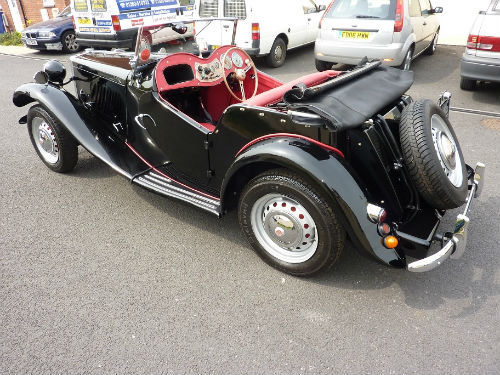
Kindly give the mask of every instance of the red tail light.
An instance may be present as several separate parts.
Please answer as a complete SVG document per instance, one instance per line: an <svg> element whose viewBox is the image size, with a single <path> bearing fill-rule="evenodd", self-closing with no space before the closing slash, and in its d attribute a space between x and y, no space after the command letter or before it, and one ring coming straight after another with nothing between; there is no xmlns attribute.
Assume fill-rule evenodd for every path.
<svg viewBox="0 0 500 375"><path fill-rule="evenodd" d="M73 29L76 30L76 25L74 16L72 16Z"/></svg>
<svg viewBox="0 0 500 375"><path fill-rule="evenodd" d="M394 32L401 32L403 27L404 21L404 13L403 0L397 0L396 5L395 21L394 28Z"/></svg>
<svg viewBox="0 0 500 375"><path fill-rule="evenodd" d="M322 16L320 20L319 24L318 26L320 30L322 26L322 22L325 16L329 11L333 4L334 4L335 0L333 0L328 6Z"/></svg>
<svg viewBox="0 0 500 375"><path fill-rule="evenodd" d="M469 34L467 42L467 48L477 50L495 52L500 52L500 37L484 36L475 35Z"/></svg>
<svg viewBox="0 0 500 375"><path fill-rule="evenodd" d="M118 15L112 15L111 17L113 28L116 31L121 31L121 27L119 17Z"/></svg>
<svg viewBox="0 0 500 375"><path fill-rule="evenodd" d="M252 40L260 40L260 27L259 23L252 23Z"/></svg>

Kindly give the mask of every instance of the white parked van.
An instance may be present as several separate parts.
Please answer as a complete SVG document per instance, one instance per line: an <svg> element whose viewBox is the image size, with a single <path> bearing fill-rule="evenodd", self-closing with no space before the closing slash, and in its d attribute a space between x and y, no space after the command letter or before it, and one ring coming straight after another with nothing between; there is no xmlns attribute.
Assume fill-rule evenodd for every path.
<svg viewBox="0 0 500 375"><path fill-rule="evenodd" d="M194 11L194 0L71 0L71 5L74 21L77 41L81 46L112 48L134 48L138 27L159 24L171 21L192 20Z"/></svg>
<svg viewBox="0 0 500 375"><path fill-rule="evenodd" d="M284 64L287 50L314 42L317 35L319 22L326 7L327 0L196 0L195 19L229 17L238 19L238 24L235 44L246 51L249 55L256 56L265 55L267 63L273 67L278 67ZM214 21L210 23L197 22L196 27L197 32L203 31L196 40L202 50L212 50L222 45L230 44L233 30L232 21Z"/></svg>

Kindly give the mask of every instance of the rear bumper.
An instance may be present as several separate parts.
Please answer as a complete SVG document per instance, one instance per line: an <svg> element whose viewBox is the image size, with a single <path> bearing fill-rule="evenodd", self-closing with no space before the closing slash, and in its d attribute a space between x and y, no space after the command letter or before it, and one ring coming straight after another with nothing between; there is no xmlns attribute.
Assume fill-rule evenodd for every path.
<svg viewBox="0 0 500 375"><path fill-rule="evenodd" d="M376 45L357 43L349 43L317 38L315 45L315 58L322 61L354 65L358 65L365 56L371 59L378 59L383 61L385 59L393 59L389 62L385 61L384 65L394 66L401 65L405 57L406 53L403 43L394 43L387 45Z"/></svg>
<svg viewBox="0 0 500 375"><path fill-rule="evenodd" d="M469 182L470 191L466 201L466 206L463 213L458 215L454 230L450 234L446 235L447 240L443 247L439 251L432 255L408 264L407 269L412 272L425 272L433 269L439 266L448 258L460 258L465 251L467 240L467 228L469 223L469 219L467 215L471 205L472 199L478 197L481 193L484 182L485 165L482 163L477 163L474 174Z"/></svg>
<svg viewBox="0 0 500 375"><path fill-rule="evenodd" d="M88 47L120 48L132 48L135 46L137 35L137 29L128 29L126 30L119 31L113 34L87 33L76 33L76 40L81 46Z"/></svg>
<svg viewBox="0 0 500 375"><path fill-rule="evenodd" d="M477 57L472 55L464 54L461 61L461 77L469 79L483 81L500 82L500 59L490 58Z"/></svg>

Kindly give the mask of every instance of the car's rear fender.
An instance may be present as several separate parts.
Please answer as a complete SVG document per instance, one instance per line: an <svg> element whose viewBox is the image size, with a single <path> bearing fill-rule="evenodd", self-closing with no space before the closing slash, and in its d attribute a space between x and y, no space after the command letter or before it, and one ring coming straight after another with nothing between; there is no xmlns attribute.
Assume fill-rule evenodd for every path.
<svg viewBox="0 0 500 375"><path fill-rule="evenodd" d="M118 166L119 162L113 158L87 125L79 112L85 110L77 99L67 92L49 84L27 83L17 88L13 95L13 102L17 107L22 107L28 104L38 102L68 130L76 140L80 144L91 153L106 163L119 173L131 179L131 174ZM26 117L23 117L20 122L24 122Z"/></svg>
<svg viewBox="0 0 500 375"><path fill-rule="evenodd" d="M348 165L341 156L320 146L302 139L292 139L284 137L278 137L259 142L250 147L238 156L226 173L221 190L222 203L225 207L229 200L252 178L261 171L271 168L286 168L302 175L310 180L329 199L346 231L357 248L362 248L381 261L396 267L404 267L406 263L404 257L393 249L388 249L383 246L375 224L369 221L367 214L367 206L369 202L361 186L349 171Z"/></svg>

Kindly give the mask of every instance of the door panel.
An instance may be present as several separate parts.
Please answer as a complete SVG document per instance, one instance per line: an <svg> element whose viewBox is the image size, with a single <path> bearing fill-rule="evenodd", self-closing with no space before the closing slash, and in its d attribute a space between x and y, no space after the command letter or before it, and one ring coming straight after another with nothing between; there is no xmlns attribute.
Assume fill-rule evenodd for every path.
<svg viewBox="0 0 500 375"><path fill-rule="evenodd" d="M423 18L421 8L419 0L409 0L409 10L410 18L414 33L416 38L414 55L419 54L423 50L425 46L423 25L424 21L424 16Z"/></svg>

